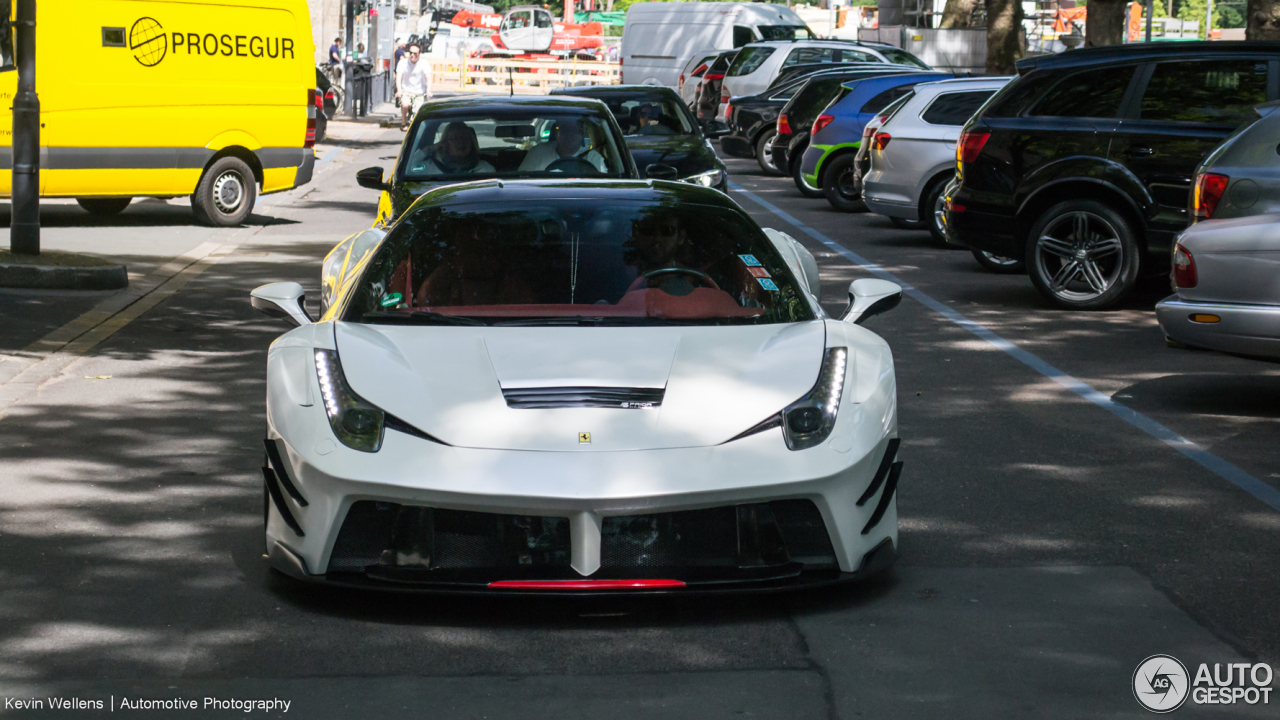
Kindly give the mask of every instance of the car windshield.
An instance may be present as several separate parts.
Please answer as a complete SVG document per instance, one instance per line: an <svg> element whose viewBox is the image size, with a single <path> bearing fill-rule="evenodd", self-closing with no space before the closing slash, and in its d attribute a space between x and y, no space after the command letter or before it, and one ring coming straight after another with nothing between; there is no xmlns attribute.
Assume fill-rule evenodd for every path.
<svg viewBox="0 0 1280 720"><path fill-rule="evenodd" d="M643 201L606 202L595 199L520 201L501 204L426 205L408 214L386 238L364 272L342 317L353 322L407 324L586 325L740 324L789 323L816 317L795 277L763 231L741 212L714 206Z"/></svg>
<svg viewBox="0 0 1280 720"><path fill-rule="evenodd" d="M927 70L932 70L932 68L921 60L909 52L897 48L876 46L875 50L884 56L890 63L902 65L908 65Z"/></svg>
<svg viewBox="0 0 1280 720"><path fill-rule="evenodd" d="M622 96L595 96L608 105L625 136L672 135L688 135L697 133L696 124L683 109L680 98L672 93L653 92Z"/></svg>
<svg viewBox="0 0 1280 720"><path fill-rule="evenodd" d="M551 109L540 108L532 113L493 115L456 115L425 117L411 128L406 152L398 169L400 178L411 181L425 181L487 178L582 177L623 178L628 176L617 141L605 119L589 115L556 112Z"/></svg>

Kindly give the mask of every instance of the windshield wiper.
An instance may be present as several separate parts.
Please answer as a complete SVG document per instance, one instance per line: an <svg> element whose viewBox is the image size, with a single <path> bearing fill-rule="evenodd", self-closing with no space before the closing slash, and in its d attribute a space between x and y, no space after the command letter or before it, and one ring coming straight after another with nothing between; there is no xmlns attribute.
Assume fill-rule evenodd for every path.
<svg viewBox="0 0 1280 720"><path fill-rule="evenodd" d="M379 322L387 321L411 324L438 324L472 326L487 326L488 324L481 320L468 317L447 315L434 312L418 310L409 312L389 311L370 311L363 314L362 319L366 321Z"/></svg>

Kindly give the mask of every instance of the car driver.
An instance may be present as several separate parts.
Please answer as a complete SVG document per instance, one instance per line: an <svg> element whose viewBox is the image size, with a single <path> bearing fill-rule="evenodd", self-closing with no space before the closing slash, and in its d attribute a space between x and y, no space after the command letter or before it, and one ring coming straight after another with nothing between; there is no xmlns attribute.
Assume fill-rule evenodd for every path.
<svg viewBox="0 0 1280 720"><path fill-rule="evenodd" d="M607 172L605 161L602 155L586 144L581 119L564 118L556 121L553 131L554 135L552 140L538 144L527 153L519 168L520 171L562 171L576 174L573 168L574 163L561 161L571 161L576 158L589 164L602 174ZM561 163L562 168L551 168L557 161Z"/></svg>

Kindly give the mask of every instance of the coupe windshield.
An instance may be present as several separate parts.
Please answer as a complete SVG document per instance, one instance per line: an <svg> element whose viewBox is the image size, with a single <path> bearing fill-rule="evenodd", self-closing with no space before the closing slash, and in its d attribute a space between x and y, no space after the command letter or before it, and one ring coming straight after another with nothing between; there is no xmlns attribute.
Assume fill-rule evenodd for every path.
<svg viewBox="0 0 1280 720"><path fill-rule="evenodd" d="M401 178L412 181L521 177L587 177L620 178L627 177L618 142L604 119L584 114L558 114L540 107L536 113L520 115L427 117L411 129L412 142L399 168Z"/></svg>
<svg viewBox="0 0 1280 720"><path fill-rule="evenodd" d="M719 207L639 201L609 202L578 200L424 206L403 219L385 240L364 273L342 317L355 322L443 324L624 324L628 325L785 323L814 319L814 313L784 261L761 230L743 214Z"/></svg>

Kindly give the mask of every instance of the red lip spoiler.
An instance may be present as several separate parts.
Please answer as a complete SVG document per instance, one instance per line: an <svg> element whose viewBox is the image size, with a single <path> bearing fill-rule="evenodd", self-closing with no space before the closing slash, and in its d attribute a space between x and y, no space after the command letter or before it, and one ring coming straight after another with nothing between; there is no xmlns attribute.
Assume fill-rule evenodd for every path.
<svg viewBox="0 0 1280 720"><path fill-rule="evenodd" d="M686 583L677 580L655 579L636 579L634 580L556 580L534 581L497 581L489 583L488 587L495 589L549 590L641 590L685 587Z"/></svg>

